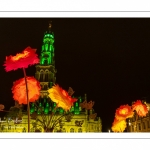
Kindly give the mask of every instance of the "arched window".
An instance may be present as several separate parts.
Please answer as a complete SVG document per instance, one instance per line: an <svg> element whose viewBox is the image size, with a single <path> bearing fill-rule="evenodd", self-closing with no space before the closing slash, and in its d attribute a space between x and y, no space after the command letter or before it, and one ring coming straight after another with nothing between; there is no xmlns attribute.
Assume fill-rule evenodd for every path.
<svg viewBox="0 0 150 150"><path fill-rule="evenodd" d="M49 89L48 88L47 84L45 84L43 89L45 90Z"/></svg>
<svg viewBox="0 0 150 150"><path fill-rule="evenodd" d="M48 65L48 60L46 59L44 59L44 65Z"/></svg>
<svg viewBox="0 0 150 150"><path fill-rule="evenodd" d="M63 127L62 132L66 132L66 129L64 128Z"/></svg>
<svg viewBox="0 0 150 150"><path fill-rule="evenodd" d="M73 127L72 129L71 127L70 132L72 132L73 134L74 130Z"/></svg>
<svg viewBox="0 0 150 150"><path fill-rule="evenodd" d="M48 48L48 44L45 44L45 49L47 52Z"/></svg>
<svg viewBox="0 0 150 150"><path fill-rule="evenodd" d="M40 71L40 82L43 82L44 80L44 72L42 71Z"/></svg>
<svg viewBox="0 0 150 150"><path fill-rule="evenodd" d="M48 81L49 77L48 79L49 74L47 70L45 73L45 82L49 82Z"/></svg>
<svg viewBox="0 0 150 150"><path fill-rule="evenodd" d="M11 125L8 125L8 130L11 130Z"/></svg>
<svg viewBox="0 0 150 150"><path fill-rule="evenodd" d="M1 128L2 132L5 128L5 125L2 125Z"/></svg>
<svg viewBox="0 0 150 150"><path fill-rule="evenodd" d="M82 128L80 128L79 127L78 132L82 132Z"/></svg>

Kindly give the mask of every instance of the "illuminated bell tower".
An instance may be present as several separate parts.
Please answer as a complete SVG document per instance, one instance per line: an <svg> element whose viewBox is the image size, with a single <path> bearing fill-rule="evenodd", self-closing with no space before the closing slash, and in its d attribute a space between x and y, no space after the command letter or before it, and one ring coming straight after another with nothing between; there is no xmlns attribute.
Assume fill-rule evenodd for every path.
<svg viewBox="0 0 150 150"><path fill-rule="evenodd" d="M51 29L52 28L52 24L50 21L48 29L44 34L43 41L40 58L40 64L36 65L36 70L35 77L40 83L41 87L39 103L45 112L45 113L49 113L50 110L49 109L51 104L49 103L49 99L47 90L52 87L55 83L56 79L55 75L56 73L55 67L54 52L54 34ZM39 111L32 109L35 106L31 106L31 110L31 114L32 113L35 111ZM32 105L34 105L33 103ZM47 111L46 109L47 107Z"/></svg>

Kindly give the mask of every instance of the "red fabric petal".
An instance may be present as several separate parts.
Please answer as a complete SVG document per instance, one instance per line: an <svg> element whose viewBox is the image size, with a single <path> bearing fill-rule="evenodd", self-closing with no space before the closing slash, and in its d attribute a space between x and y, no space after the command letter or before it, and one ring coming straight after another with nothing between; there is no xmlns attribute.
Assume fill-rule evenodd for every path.
<svg viewBox="0 0 150 150"><path fill-rule="evenodd" d="M14 100L18 101L20 105L21 104L27 104L27 100L26 91L25 79L23 78L20 79L14 82L14 84L12 88L12 91ZM29 98L29 102L35 102L37 99L38 101L38 99L40 95L41 85L40 87L40 82L38 81L33 77L27 77L28 93Z"/></svg>
<svg viewBox="0 0 150 150"><path fill-rule="evenodd" d="M39 63L39 59L37 54L36 53L36 49L32 49L31 47L27 47L23 52L18 54L15 56L6 56L6 60L4 64L6 72L19 69L20 68L26 68L30 65L38 64Z"/></svg>

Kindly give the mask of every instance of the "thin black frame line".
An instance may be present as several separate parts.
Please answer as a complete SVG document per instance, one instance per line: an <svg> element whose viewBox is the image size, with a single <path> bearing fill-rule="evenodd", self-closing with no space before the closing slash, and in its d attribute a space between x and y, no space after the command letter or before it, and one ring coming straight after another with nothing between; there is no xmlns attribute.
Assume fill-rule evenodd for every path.
<svg viewBox="0 0 150 150"><path fill-rule="evenodd" d="M0 11L1 12L36 12L34 13L39 12L150 12L150 11Z"/></svg>
<svg viewBox="0 0 150 150"><path fill-rule="evenodd" d="M115 139L113 140L117 139L118 140L127 139L131 140L129 139L140 139L138 140L145 139L150 139L150 138L0 138L1 139L21 139L19 140L24 139L57 139L55 140L60 139L65 139L63 140L67 139L71 139L69 140L76 139L103 139L101 140L108 139L113 139L111 140Z"/></svg>

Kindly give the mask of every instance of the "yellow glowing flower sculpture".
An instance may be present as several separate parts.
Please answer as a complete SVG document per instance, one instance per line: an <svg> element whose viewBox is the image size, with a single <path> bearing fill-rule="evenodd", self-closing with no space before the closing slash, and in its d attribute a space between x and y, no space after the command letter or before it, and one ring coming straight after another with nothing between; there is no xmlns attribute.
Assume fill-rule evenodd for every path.
<svg viewBox="0 0 150 150"><path fill-rule="evenodd" d="M141 100L137 100L132 106L133 112L135 110L140 117L142 117L146 116L147 112L148 114L148 109L146 105L141 102Z"/></svg>
<svg viewBox="0 0 150 150"><path fill-rule="evenodd" d="M57 107L61 107L62 108L66 111L70 110L71 106L73 106L73 103L77 101L77 100L76 98L72 98L68 93L69 92L67 92L60 87L58 86L60 85L54 85L53 87L48 90L49 96L53 102L55 102L57 105Z"/></svg>
<svg viewBox="0 0 150 150"><path fill-rule="evenodd" d="M121 105L116 111L115 117L119 120L125 119L133 117L134 113L130 106L128 105Z"/></svg>
<svg viewBox="0 0 150 150"><path fill-rule="evenodd" d="M27 104L27 100L26 89L25 79L23 78L20 79L14 82L14 84L12 88L12 91L14 100L18 101L20 105L21 104ZM38 81L33 77L29 77L25 78L27 79L28 88L29 102L35 102L37 99L38 101L38 99L40 95L41 85L40 87L40 82Z"/></svg>
<svg viewBox="0 0 150 150"><path fill-rule="evenodd" d="M126 120L117 120L115 117L113 124L112 123L112 128L111 128L113 132L123 132L126 128L127 125Z"/></svg>
<svg viewBox="0 0 150 150"><path fill-rule="evenodd" d="M6 56L6 60L4 66L5 66L5 70L8 72L9 71L16 70L20 68L26 68L30 65L33 65L39 63L39 59L37 54L36 53L36 49L32 49L31 47L27 47L22 53L19 53L15 56Z"/></svg>

